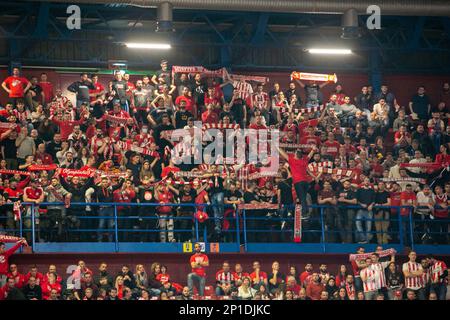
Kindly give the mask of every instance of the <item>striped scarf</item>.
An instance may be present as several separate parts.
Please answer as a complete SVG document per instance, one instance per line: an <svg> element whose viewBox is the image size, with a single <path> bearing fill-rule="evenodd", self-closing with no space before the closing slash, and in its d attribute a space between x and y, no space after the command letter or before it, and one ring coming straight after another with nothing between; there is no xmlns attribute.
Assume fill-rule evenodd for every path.
<svg viewBox="0 0 450 320"><path fill-rule="evenodd" d="M308 169L313 172L315 173L319 171L319 168L332 168L333 166L333 162L329 161L324 161L322 162L313 162L309 164L308 165Z"/></svg>

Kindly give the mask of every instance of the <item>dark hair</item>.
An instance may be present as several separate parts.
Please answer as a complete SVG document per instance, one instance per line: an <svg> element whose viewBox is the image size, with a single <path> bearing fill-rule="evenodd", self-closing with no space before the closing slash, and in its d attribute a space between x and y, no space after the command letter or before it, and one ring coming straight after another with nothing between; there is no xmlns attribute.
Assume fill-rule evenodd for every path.
<svg viewBox="0 0 450 320"><path fill-rule="evenodd" d="M0 246L4 246L6 244L4 242L0 242Z"/></svg>

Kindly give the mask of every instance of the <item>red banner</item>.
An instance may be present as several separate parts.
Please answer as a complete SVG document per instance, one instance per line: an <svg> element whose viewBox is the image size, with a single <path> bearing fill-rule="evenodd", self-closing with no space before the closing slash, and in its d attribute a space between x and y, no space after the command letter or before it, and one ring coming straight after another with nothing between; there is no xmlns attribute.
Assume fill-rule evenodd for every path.
<svg viewBox="0 0 450 320"><path fill-rule="evenodd" d="M14 175L17 174L26 176L30 176L31 173L30 172L15 170L8 170L2 169L1 171L0 169L0 174Z"/></svg>
<svg viewBox="0 0 450 320"><path fill-rule="evenodd" d="M23 238L16 237L14 236L4 235L0 235L0 242L7 243L12 243L17 242L23 239Z"/></svg>
<svg viewBox="0 0 450 320"><path fill-rule="evenodd" d="M52 171L57 169L59 167L55 164L47 165L39 165L33 164L35 165L30 165L28 168L29 171Z"/></svg>
<svg viewBox="0 0 450 320"><path fill-rule="evenodd" d="M96 172L96 170L94 169L82 170L78 170L62 168L58 168L57 173L62 177L93 177Z"/></svg>
<svg viewBox="0 0 450 320"><path fill-rule="evenodd" d="M294 236L293 241L296 243L300 243L302 238L302 224L301 220L302 216L302 208L300 204L299 204L295 206L294 225Z"/></svg>
<svg viewBox="0 0 450 320"><path fill-rule="evenodd" d="M311 73L297 72L295 71L291 73L291 80L295 80L293 79L300 80L318 81L325 82L337 82L337 78L336 74L323 74Z"/></svg>

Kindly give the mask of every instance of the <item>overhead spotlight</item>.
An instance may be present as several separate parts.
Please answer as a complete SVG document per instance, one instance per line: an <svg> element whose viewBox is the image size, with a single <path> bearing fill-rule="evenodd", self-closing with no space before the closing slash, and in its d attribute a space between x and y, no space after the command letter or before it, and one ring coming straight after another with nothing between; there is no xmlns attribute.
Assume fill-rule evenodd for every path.
<svg viewBox="0 0 450 320"><path fill-rule="evenodd" d="M347 55L352 54L352 50L348 49L344 49L322 48L310 48L312 49L307 49L308 52L312 54L319 54L338 55Z"/></svg>
<svg viewBox="0 0 450 320"><path fill-rule="evenodd" d="M170 44L162 43L125 43L125 44L128 48L139 49L170 49L171 47L171 45Z"/></svg>
<svg viewBox="0 0 450 320"><path fill-rule="evenodd" d="M349 9L344 12L344 13L342 17L342 31L341 38L344 39L356 39L361 37L360 28L359 29L358 18L358 14L356 10L357 9Z"/></svg>

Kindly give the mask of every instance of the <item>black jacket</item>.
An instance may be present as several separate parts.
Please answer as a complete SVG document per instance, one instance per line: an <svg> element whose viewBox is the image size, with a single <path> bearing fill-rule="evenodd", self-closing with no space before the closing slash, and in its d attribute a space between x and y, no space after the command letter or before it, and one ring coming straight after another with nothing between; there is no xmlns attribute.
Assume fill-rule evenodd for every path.
<svg viewBox="0 0 450 320"><path fill-rule="evenodd" d="M30 288L29 283L22 288L22 291L24 295L27 300L32 300L30 299L36 298L37 300L41 300L42 298L42 290L40 286L39 285L35 285L34 288Z"/></svg>

